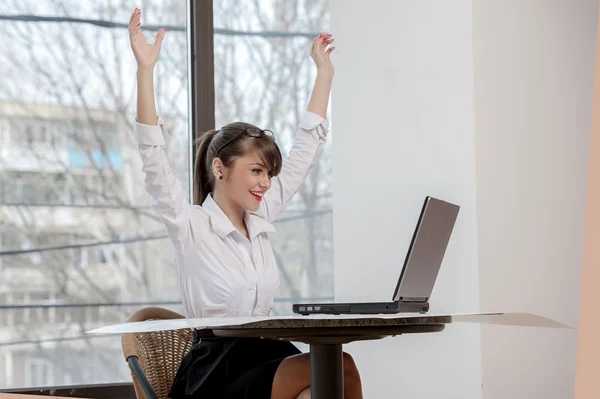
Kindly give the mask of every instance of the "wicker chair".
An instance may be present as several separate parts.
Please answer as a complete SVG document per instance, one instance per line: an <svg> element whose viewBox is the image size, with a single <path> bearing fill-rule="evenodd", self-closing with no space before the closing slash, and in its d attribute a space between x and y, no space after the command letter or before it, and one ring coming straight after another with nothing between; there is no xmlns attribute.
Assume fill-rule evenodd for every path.
<svg viewBox="0 0 600 399"><path fill-rule="evenodd" d="M182 360L192 346L193 339L191 329L175 330L145 333L136 333L122 334L122 347L125 358L130 367L137 399L167 399L169 391ZM178 313L159 307L145 307L135 312L128 318L127 322L137 322L151 320L179 319L185 317Z"/></svg>

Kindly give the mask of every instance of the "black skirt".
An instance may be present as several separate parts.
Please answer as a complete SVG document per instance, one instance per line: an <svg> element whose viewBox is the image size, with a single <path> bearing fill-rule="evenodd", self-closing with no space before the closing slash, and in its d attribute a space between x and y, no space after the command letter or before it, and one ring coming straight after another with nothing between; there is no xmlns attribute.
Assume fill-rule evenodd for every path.
<svg viewBox="0 0 600 399"><path fill-rule="evenodd" d="M194 330L194 342L192 348L184 358L181 364L170 391L169 397L175 399L211 399L215 398L224 399L270 399L274 375L280 363L287 357L301 353L291 342L257 338L224 338L216 337L206 330Z"/></svg>

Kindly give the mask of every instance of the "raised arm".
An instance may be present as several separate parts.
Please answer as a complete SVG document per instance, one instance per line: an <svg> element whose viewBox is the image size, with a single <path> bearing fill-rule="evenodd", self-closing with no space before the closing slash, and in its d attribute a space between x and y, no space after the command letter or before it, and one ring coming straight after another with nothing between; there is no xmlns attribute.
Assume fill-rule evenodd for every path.
<svg viewBox="0 0 600 399"><path fill-rule="evenodd" d="M334 42L332 35L321 35L312 42L311 55L317 67L317 74L307 110L300 121L293 146L288 156L283 162L280 174L272 179L271 187L264 196L262 204L265 218L271 222L277 219L305 180L309 171L316 161L320 146L325 142L330 127L325 119L334 73L334 69L329 56L335 47L325 48Z"/></svg>
<svg viewBox="0 0 600 399"><path fill-rule="evenodd" d="M130 19L129 26L130 42L137 64L137 121L143 124L150 125L157 125L157 115L155 103L153 77L155 66L159 56L162 43L165 33L164 29L159 30L154 44L151 45L147 43L141 29L141 10L136 8Z"/></svg>
<svg viewBox="0 0 600 399"><path fill-rule="evenodd" d="M330 56L335 47L331 47L325 51L325 47L333 43L334 40L330 34L325 35L320 35L313 43L311 51L311 55L317 67L317 74L308 106L308 111L316 114L326 119L326 115L334 72L334 68Z"/></svg>
<svg viewBox="0 0 600 399"><path fill-rule="evenodd" d="M155 102L153 77L154 69L160 53L161 46L165 33L164 29L159 30L154 44L148 44L141 31L141 11L137 8L130 18L129 29L131 46L137 63L137 113L134 125L134 132L143 165L142 170L145 174L145 189L152 197L151 205L156 210L166 227L169 235L176 248L181 249L189 232L189 215L191 207L179 182L175 177L168 162L164 148L170 139L168 131L157 115Z"/></svg>

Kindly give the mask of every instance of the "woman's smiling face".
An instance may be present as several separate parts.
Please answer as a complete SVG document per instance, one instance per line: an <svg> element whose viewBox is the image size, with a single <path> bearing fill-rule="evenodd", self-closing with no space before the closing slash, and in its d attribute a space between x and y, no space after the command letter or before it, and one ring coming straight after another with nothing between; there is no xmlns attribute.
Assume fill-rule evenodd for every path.
<svg viewBox="0 0 600 399"><path fill-rule="evenodd" d="M271 179L272 175L265 162L260 156L259 150L252 150L243 156L236 159L231 167L227 171L223 186L225 192L230 201L236 204L245 210L254 211L258 210L263 196L271 186Z"/></svg>

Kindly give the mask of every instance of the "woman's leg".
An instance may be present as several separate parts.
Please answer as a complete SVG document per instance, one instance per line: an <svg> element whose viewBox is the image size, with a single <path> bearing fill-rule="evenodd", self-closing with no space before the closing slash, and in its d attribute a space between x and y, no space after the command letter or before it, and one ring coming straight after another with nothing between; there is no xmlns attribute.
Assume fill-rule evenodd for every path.
<svg viewBox="0 0 600 399"><path fill-rule="evenodd" d="M281 362L274 376L271 399L295 399L306 390L310 387L310 354L306 353L288 357ZM343 353L344 371L344 397L347 399L362 399L362 387L359 372L351 356L345 352Z"/></svg>
<svg viewBox="0 0 600 399"><path fill-rule="evenodd" d="M310 387L308 387L300 393L295 399L311 399L311 392Z"/></svg>
<svg viewBox="0 0 600 399"><path fill-rule="evenodd" d="M352 357L348 353L344 352L343 355L344 384L344 397L347 399L363 399L362 390L362 385L360 375L357 367Z"/></svg>
<svg viewBox="0 0 600 399"><path fill-rule="evenodd" d="M271 399L294 399L310 386L310 359L309 354L304 353L285 358L279 365L274 376L271 397Z"/></svg>

